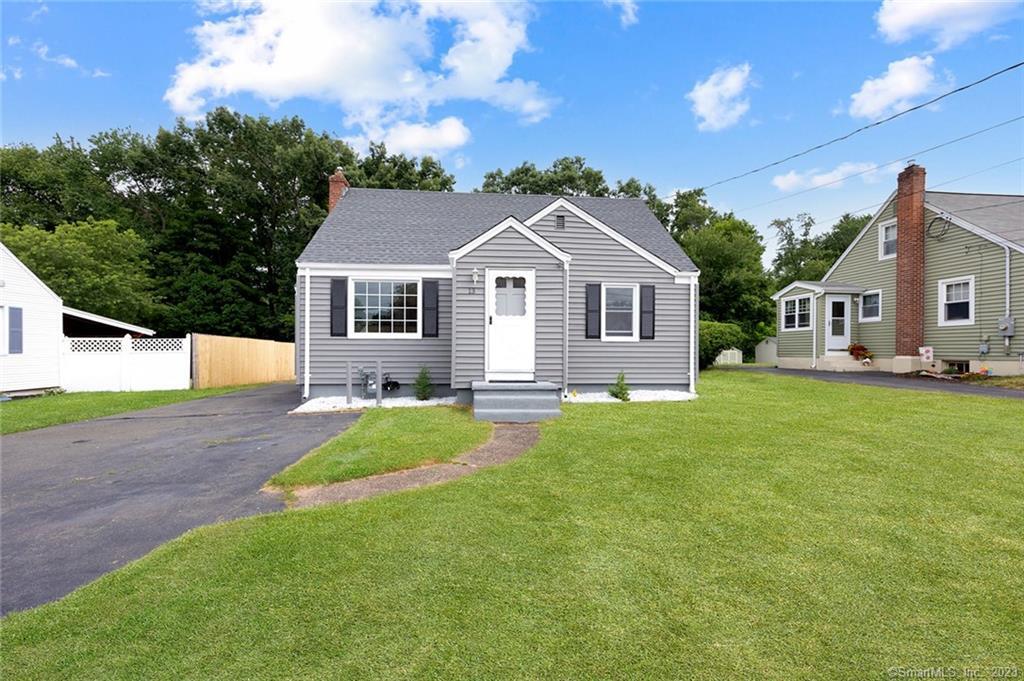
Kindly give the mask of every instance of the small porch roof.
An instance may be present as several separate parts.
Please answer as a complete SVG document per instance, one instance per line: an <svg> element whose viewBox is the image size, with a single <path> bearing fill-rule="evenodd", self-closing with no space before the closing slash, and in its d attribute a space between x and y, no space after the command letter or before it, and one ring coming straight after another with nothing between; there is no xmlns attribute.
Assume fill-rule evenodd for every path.
<svg viewBox="0 0 1024 681"><path fill-rule="evenodd" d="M772 299L777 301L795 288L802 288L810 290L820 294L827 293L835 293L859 295L864 292L865 288L857 285L840 283L828 281L819 281L797 280L782 289L771 296Z"/></svg>
<svg viewBox="0 0 1024 681"><path fill-rule="evenodd" d="M62 311L63 315L123 330L130 333L135 333L147 336L152 336L156 333L154 330L124 322L119 320L65 306L63 306Z"/></svg>

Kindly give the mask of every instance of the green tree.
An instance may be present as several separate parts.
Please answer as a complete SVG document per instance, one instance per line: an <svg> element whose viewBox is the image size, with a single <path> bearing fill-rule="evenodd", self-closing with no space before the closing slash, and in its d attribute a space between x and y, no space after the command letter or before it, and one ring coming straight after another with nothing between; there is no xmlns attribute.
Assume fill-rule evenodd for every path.
<svg viewBox="0 0 1024 681"><path fill-rule="evenodd" d="M154 284L148 273L147 248L141 237L131 229L120 229L114 221L90 221L57 225L52 232L33 225L16 226L8 224L0 225L0 237L5 245L70 306L135 323L150 321L157 308L153 295Z"/></svg>
<svg viewBox="0 0 1024 681"><path fill-rule="evenodd" d="M704 227L688 230L681 237L681 245L700 270L701 318L738 324L746 334L746 344L741 348L748 353L759 340L769 333L774 319L774 309L769 298L771 282L761 263L765 245L753 225L730 214L719 218Z"/></svg>
<svg viewBox="0 0 1024 681"><path fill-rule="evenodd" d="M795 218L780 218L772 221L771 226L778 233L778 248L772 263L771 273L777 289L795 280L820 280L870 219L869 215L856 216L849 214L844 215L827 231L815 237L810 234L816 224L810 215L801 213Z"/></svg>
<svg viewBox="0 0 1024 681"><path fill-rule="evenodd" d="M485 173L481 191L499 193L545 194L571 196L609 196L610 190L602 172L586 164L586 159L580 156L557 158L548 169L540 170L532 163L526 162L506 173L500 169Z"/></svg>

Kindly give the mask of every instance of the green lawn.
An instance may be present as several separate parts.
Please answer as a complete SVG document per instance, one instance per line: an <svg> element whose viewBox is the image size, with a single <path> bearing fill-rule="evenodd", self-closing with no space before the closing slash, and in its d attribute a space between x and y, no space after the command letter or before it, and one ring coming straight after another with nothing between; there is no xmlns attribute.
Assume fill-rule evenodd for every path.
<svg viewBox="0 0 1024 681"><path fill-rule="evenodd" d="M980 376L972 375L966 380L979 385L1001 387L1024 390L1024 376Z"/></svg>
<svg viewBox="0 0 1024 681"><path fill-rule="evenodd" d="M562 419L544 424L540 445L519 459L447 484L345 505L271 514L196 530L53 604L7 617L0 626L4 679L97 678L685 678L888 678L888 668L1024 666L1024 421L1021 401L830 383L749 372L706 373L695 403L568 404Z"/></svg>
<svg viewBox="0 0 1024 681"><path fill-rule="evenodd" d="M327 442L269 480L271 485L287 488L336 482L446 461L483 443L489 438L492 428L490 423L475 421L469 409L438 407L424 408L370 409L345 433Z"/></svg>
<svg viewBox="0 0 1024 681"><path fill-rule="evenodd" d="M181 390L126 392L94 392L72 393L23 398L0 403L0 434L6 434L155 407L173 403L214 396L249 388L254 386L239 386L192 390Z"/></svg>

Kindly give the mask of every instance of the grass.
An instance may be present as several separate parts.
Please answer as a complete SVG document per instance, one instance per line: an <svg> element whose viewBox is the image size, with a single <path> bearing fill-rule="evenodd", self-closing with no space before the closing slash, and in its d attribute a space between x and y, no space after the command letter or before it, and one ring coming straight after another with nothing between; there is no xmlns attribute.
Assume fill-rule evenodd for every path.
<svg viewBox="0 0 1024 681"><path fill-rule="evenodd" d="M23 398L0 403L0 434L7 434L160 406L232 392L254 386L235 386L194 390L181 390L126 392L92 392L70 393Z"/></svg>
<svg viewBox="0 0 1024 681"><path fill-rule="evenodd" d="M984 386L990 386L1024 390L1024 375L1010 376L984 376L972 374L963 379L969 382Z"/></svg>
<svg viewBox="0 0 1024 681"><path fill-rule="evenodd" d="M422 408L370 409L346 432L322 445L291 466L271 478L270 485L288 489L296 487L331 483L446 461L483 443L489 438L492 428L491 424L474 420L468 409L444 407L424 407Z"/></svg>
<svg viewBox="0 0 1024 681"><path fill-rule="evenodd" d="M684 678L887 678L889 668L1021 666L1024 658L1024 424L1017 400L846 385L750 372L709 372L694 403L567 404L562 419L544 424L540 444L521 458L451 483L345 505L272 514L195 530L53 604L8 616L0 625L4 679L95 678Z"/></svg>

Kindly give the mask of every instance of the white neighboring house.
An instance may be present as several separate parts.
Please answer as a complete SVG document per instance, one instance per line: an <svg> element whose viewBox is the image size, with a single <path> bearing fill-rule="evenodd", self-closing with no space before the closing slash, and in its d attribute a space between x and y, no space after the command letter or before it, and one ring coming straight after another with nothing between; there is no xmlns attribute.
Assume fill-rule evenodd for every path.
<svg viewBox="0 0 1024 681"><path fill-rule="evenodd" d="M0 242L0 393L26 393L61 387L61 358L65 319L111 327L124 332L150 336L155 335L153 330L64 306L61 298L40 279L4 245Z"/></svg>

